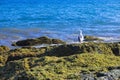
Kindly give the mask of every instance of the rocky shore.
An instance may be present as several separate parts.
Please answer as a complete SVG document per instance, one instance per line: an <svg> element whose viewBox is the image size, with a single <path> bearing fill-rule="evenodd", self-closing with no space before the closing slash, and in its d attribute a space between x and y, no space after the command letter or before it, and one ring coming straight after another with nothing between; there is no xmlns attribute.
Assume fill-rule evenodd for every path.
<svg viewBox="0 0 120 80"><path fill-rule="evenodd" d="M120 78L120 43L118 42L114 43L94 42L95 41L103 41L103 40L96 37L89 36L85 36L85 41L89 41L81 44L66 44L66 42L58 39L52 39L47 37L43 37L18 41L12 44L14 46L22 46L21 48L13 49L9 49L9 47L5 46L0 46L0 79L3 80L119 80ZM32 47L32 46L39 45L41 44L60 44L62 45L47 46L39 48Z"/></svg>

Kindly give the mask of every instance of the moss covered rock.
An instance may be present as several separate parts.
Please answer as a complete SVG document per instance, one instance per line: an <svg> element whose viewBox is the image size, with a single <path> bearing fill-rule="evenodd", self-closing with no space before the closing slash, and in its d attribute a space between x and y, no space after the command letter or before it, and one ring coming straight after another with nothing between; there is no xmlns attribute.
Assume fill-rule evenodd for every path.
<svg viewBox="0 0 120 80"><path fill-rule="evenodd" d="M8 62L6 65L1 68L0 69L0 79L3 80L56 80L60 79L62 80L66 79L68 80L73 79L78 80L82 80L81 77L81 73L87 73L92 72L96 73L94 74L95 76L97 72L104 71L110 72L107 69L108 67L113 66L119 66L120 62L120 60L119 56L110 55L102 54L92 53L94 54L83 53L85 54L76 54L68 56L59 57L53 56L49 56L26 58L21 58L23 59Z"/></svg>
<svg viewBox="0 0 120 80"><path fill-rule="evenodd" d="M103 41L103 39L98 38L94 36L84 36L85 41Z"/></svg>
<svg viewBox="0 0 120 80"><path fill-rule="evenodd" d="M64 44L66 43L61 40L57 39L56 39L52 39L52 44Z"/></svg>
<svg viewBox="0 0 120 80"><path fill-rule="evenodd" d="M58 56L67 56L75 54L86 53L95 53L104 54L115 55L120 56L120 52L118 51L120 51L120 47L119 43L100 43L88 42L90 43L76 44L63 45L56 47L52 48L54 49L49 50L47 54L49 55Z"/></svg>
<svg viewBox="0 0 120 80"><path fill-rule="evenodd" d="M0 46L0 53L6 52L10 50L10 48L6 46Z"/></svg>
<svg viewBox="0 0 120 80"><path fill-rule="evenodd" d="M25 47L27 48L20 48L12 50L7 53L9 53L8 58L7 62L8 61L19 60L20 59L28 57L37 57L44 54L46 52L46 48L42 47L44 48L29 48Z"/></svg>
<svg viewBox="0 0 120 80"><path fill-rule="evenodd" d="M62 45L50 46L39 48L29 47L25 47L17 49L11 50L7 53L9 54L8 57L8 61L21 59L24 58L29 57L33 57L48 56L61 56L59 57L65 56L69 56L75 54L89 53L93 53L104 54L113 55L120 56L120 44L118 43L102 43L88 42L90 43L75 44L66 44Z"/></svg>
<svg viewBox="0 0 120 80"><path fill-rule="evenodd" d="M0 55L0 67L5 65L6 62L8 57L6 56Z"/></svg>
<svg viewBox="0 0 120 80"><path fill-rule="evenodd" d="M109 43L109 45L107 46L111 47L112 51L116 56L120 56L120 43Z"/></svg>
<svg viewBox="0 0 120 80"><path fill-rule="evenodd" d="M8 57L8 53L10 49L9 47L5 46L0 46L0 67L5 65L6 62Z"/></svg>
<svg viewBox="0 0 120 80"><path fill-rule="evenodd" d="M33 39L29 39L18 41L17 42L12 44L12 46L30 46L44 44L61 44L66 43L64 41L57 39L51 39L47 37L43 37L45 36L42 37Z"/></svg>
<svg viewBox="0 0 120 80"><path fill-rule="evenodd" d="M67 80L72 79L81 80L82 78L81 73L84 75L86 72L87 74L92 72L94 73L93 77L95 76L96 79L97 72L105 71L109 72L109 70L110 70L117 67L117 69L119 69L120 63L120 52L119 54L120 48L120 43L103 43L87 42L89 43L75 44L66 44L53 46L49 46L40 48L29 47L25 47L12 50L10 50L6 52L6 48L1 54L0 52L0 64L4 65L2 66L0 66L0 79L3 80L46 80L69 79Z"/></svg>
<svg viewBox="0 0 120 80"><path fill-rule="evenodd" d="M25 62L24 59L20 61L11 61L7 63L6 64L5 66L1 68L0 73L0 79L3 80L19 80L17 79L16 78L16 77L20 76L18 75L24 72L25 70L26 72L26 67L25 69L26 64L29 64ZM23 75L26 76L28 75ZM4 74L4 75L3 76L3 74Z"/></svg>

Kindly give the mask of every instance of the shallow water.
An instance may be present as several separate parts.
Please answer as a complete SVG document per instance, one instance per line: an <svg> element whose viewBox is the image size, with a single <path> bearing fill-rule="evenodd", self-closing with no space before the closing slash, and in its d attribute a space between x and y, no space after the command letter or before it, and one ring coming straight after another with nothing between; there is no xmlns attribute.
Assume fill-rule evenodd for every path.
<svg viewBox="0 0 120 80"><path fill-rule="evenodd" d="M109 41L119 41L120 39L120 0L72 0L24 0L0 0L0 45L9 45L10 47L11 42L18 40L29 38L34 38L42 36L48 36L54 38L59 38L68 42L76 42L77 40L78 33L79 29L83 30L83 34L86 35L91 35L101 37Z"/></svg>

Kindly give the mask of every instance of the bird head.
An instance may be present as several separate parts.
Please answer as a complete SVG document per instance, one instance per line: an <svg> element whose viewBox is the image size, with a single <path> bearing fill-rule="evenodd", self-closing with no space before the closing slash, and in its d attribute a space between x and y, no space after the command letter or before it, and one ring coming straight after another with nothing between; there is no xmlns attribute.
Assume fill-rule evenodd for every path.
<svg viewBox="0 0 120 80"><path fill-rule="evenodd" d="M82 34L82 30L79 30L79 33Z"/></svg>

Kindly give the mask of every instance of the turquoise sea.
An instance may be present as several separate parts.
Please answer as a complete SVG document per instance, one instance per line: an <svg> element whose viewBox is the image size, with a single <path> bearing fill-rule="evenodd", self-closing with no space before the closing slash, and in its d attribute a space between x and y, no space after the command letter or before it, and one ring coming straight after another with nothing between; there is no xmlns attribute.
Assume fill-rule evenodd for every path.
<svg viewBox="0 0 120 80"><path fill-rule="evenodd" d="M23 39L40 37L41 36L46 36L54 38L58 38L64 40L68 42L73 42L77 41L78 32L80 29L82 30L84 35L88 35L97 36L103 38L107 41L119 41L120 39L120 0L0 0L0 45L6 45L10 46L11 42Z"/></svg>

